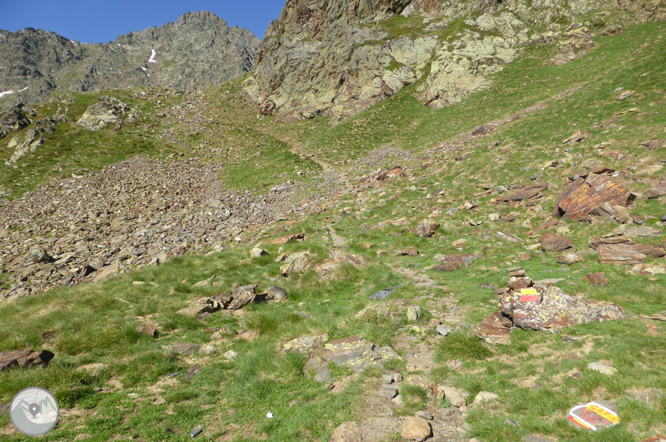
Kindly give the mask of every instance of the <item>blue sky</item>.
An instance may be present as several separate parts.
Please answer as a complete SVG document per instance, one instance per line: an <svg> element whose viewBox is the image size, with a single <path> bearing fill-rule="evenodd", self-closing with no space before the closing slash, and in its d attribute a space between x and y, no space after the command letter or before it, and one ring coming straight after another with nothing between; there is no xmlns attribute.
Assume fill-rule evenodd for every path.
<svg viewBox="0 0 666 442"><path fill-rule="evenodd" d="M232 26L237 26L249 29L261 39L271 21L278 18L284 4L285 0L107 0L0 0L0 29L15 31L29 27L51 31L73 40L89 43L104 43L115 40L116 36L154 26L160 26L168 22L174 22L185 12L208 10L223 18Z"/></svg>

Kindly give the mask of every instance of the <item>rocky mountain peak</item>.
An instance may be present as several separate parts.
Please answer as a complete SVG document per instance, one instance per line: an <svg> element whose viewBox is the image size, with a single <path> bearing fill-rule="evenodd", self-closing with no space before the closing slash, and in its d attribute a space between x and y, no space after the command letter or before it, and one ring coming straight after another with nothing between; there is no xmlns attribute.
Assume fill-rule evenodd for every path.
<svg viewBox="0 0 666 442"><path fill-rule="evenodd" d="M113 42L106 44L82 44L48 31L28 29L14 33L0 30L0 110L6 110L18 103L33 103L42 101L50 94L60 92L78 92L146 86L168 87L180 90L189 90L210 86L253 70L260 40L248 30L229 26L225 20L210 12L202 11L184 14L177 21L120 36Z"/></svg>
<svg viewBox="0 0 666 442"><path fill-rule="evenodd" d="M267 35L280 34L285 32L296 34L305 33L311 38L321 40L324 30L334 24L346 26L366 20L371 20L379 14L400 13L410 4L412 0L343 0L339 1L319 0L287 0L279 19L274 21L267 30Z"/></svg>
<svg viewBox="0 0 666 442"><path fill-rule="evenodd" d="M222 18L211 12L207 11L197 11L193 12L189 12L179 17L177 24L199 24L209 22L218 22L222 26L228 26L227 22Z"/></svg>

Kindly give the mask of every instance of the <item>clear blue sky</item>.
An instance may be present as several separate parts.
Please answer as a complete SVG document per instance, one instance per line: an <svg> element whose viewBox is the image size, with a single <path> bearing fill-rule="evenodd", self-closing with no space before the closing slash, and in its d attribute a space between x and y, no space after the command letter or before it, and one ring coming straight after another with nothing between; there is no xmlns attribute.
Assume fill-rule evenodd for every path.
<svg viewBox="0 0 666 442"><path fill-rule="evenodd" d="M278 18L286 0L117 0L0 0L0 29L15 31L28 27L52 31L69 39L89 43L105 43L113 40L120 35L175 21L186 12L207 10L225 19L230 26L239 26L250 30L261 39L271 21Z"/></svg>

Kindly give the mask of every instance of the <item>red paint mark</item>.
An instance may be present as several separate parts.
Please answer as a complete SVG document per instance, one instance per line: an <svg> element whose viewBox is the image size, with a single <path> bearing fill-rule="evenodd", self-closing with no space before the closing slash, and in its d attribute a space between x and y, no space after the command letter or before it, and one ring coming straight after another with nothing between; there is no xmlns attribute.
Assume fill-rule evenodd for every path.
<svg viewBox="0 0 666 442"><path fill-rule="evenodd" d="M538 302L539 300L539 296L537 295L524 295L522 296L521 297L521 302Z"/></svg>

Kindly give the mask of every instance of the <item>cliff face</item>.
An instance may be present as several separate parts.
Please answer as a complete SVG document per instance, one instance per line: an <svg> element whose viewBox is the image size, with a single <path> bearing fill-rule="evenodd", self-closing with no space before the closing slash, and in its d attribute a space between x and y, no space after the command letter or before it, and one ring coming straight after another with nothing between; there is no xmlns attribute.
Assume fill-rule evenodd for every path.
<svg viewBox="0 0 666 442"><path fill-rule="evenodd" d="M463 1L440 0L288 0L279 19L271 24L261 45L256 69L244 85L245 93L266 113L275 113L286 119L312 118L318 115L331 116L334 122L352 115L420 80L415 97L434 109L449 106L490 85L488 76L516 59L525 45L555 44L553 63L564 63L574 59L593 47L595 34L617 32L625 20L644 20L664 15L665 2L661 0L634 2L623 0L497 0Z"/></svg>
<svg viewBox="0 0 666 442"><path fill-rule="evenodd" d="M121 89L137 86L164 86L185 90L209 86L248 72L254 67L259 41L249 30L228 26L224 20L207 11L185 14L177 22L118 37L113 43L95 45L73 42L53 33L29 28L15 33L0 30L0 93L12 91L0 98L0 107L6 108L20 102L40 102L50 93L64 91L76 92L109 89Z"/></svg>

